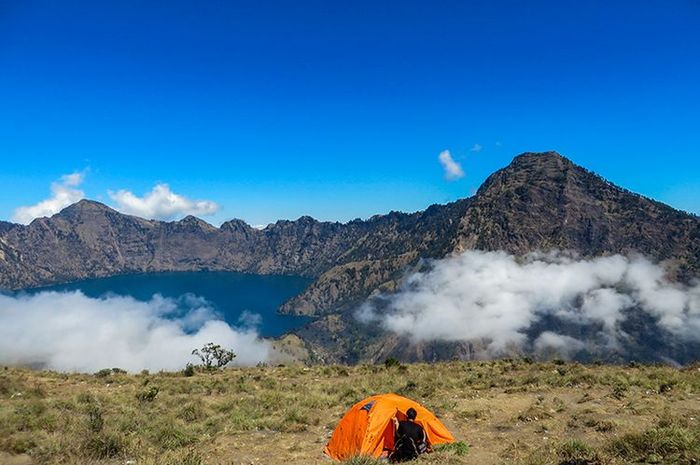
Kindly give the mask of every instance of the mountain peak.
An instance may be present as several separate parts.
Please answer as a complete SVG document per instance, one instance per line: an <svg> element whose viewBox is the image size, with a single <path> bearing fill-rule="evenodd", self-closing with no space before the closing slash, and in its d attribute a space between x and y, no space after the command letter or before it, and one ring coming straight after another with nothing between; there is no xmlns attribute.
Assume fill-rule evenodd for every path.
<svg viewBox="0 0 700 465"><path fill-rule="evenodd" d="M217 228L203 220L193 215L188 215L178 221L175 221L174 224L184 226L193 227L204 230L216 230Z"/></svg>
<svg viewBox="0 0 700 465"><path fill-rule="evenodd" d="M527 152L517 155L506 169L526 169L543 170L550 169L559 170L576 166L572 161L559 153L555 151L548 151L544 152Z"/></svg>
<svg viewBox="0 0 700 465"><path fill-rule="evenodd" d="M575 165L572 161L555 151L545 152L526 152L515 156L509 165L489 176L479 189L476 195L482 195L488 191L495 189L500 189L506 186L522 186L530 188L547 183L562 183L572 169L578 169L583 173L588 171Z"/></svg>
<svg viewBox="0 0 700 465"><path fill-rule="evenodd" d="M82 199L77 202L66 207L55 215L57 215L62 217L85 213L106 212L112 212L116 211L104 204L96 201L86 199Z"/></svg>
<svg viewBox="0 0 700 465"><path fill-rule="evenodd" d="M549 157L564 159L566 158L556 151L546 151L542 152L524 152L514 157L514 160L523 159L543 159Z"/></svg>

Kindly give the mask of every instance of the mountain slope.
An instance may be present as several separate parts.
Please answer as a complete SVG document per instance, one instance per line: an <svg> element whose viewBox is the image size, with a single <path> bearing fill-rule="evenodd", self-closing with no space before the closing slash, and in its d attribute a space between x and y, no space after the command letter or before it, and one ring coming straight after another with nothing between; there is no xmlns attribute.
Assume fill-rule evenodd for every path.
<svg viewBox="0 0 700 465"><path fill-rule="evenodd" d="M700 219L696 217L622 189L553 152L545 153L529 153L518 156L509 166L491 175L479 190L466 215L462 218L457 235L457 249L504 250L520 255L534 250L574 250L585 256L593 256L617 253L641 253L657 260L676 260L682 274L688 276L699 270L700 244Z"/></svg>
<svg viewBox="0 0 700 465"><path fill-rule="evenodd" d="M260 231L239 220L231 220L217 228L192 216L173 222L147 220L123 214L97 202L82 200L50 218L39 218L27 226L0 223L0 287L16 288L135 272L223 270L268 274L295 274L317 278L306 290L282 306L282 312L317 316L315 321L299 332L316 358L326 361L355 361L394 356L410 360L430 360L475 357L481 349L479 342L411 344L404 339L358 323L352 315L357 306L375 292L391 292L410 271L424 268L425 259L441 258L467 250L503 250L519 256L532 251L567 250L586 257L614 254L642 254L667 265L673 278L686 282L700 274L700 219L614 185L555 152L520 154L506 167L491 175L473 197L410 214L396 212L346 223L319 222L307 216L294 221L279 221ZM669 341L654 340L663 346ZM694 347L682 353L694 353Z"/></svg>

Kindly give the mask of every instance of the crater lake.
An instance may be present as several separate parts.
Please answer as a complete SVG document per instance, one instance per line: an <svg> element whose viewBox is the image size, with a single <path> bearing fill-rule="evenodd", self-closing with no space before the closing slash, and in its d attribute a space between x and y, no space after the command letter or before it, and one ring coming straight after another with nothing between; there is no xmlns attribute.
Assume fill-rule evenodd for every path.
<svg viewBox="0 0 700 465"><path fill-rule="evenodd" d="M306 277L278 275L262 275L228 272L199 271L201 272L177 272L134 274L86 280L23 290L17 292L32 295L48 291L62 292L79 291L91 298L100 298L110 296L127 296L140 301L150 301L154 296L182 300L194 297L206 300L207 304L224 320L232 326L244 326L254 324L262 337L277 337L291 330L302 326L309 321L309 317L282 315L277 312L279 306L302 291L312 280Z"/></svg>

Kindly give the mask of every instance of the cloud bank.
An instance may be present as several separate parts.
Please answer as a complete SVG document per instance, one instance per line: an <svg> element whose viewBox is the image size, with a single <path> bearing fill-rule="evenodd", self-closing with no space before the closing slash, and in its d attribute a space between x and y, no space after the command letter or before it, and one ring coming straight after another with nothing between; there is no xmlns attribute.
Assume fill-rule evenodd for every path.
<svg viewBox="0 0 700 465"><path fill-rule="evenodd" d="M504 252L468 251L458 256L434 262L430 270L410 275L397 293L382 296L363 305L357 312L357 318L366 323L378 323L385 329L408 337L413 341L484 341L489 355L495 356L513 349L531 348L540 352L552 350L567 356L585 348L587 343L568 335L545 331L533 336L530 332L547 318L580 326L591 325L598 329L597 339L613 350L626 336L620 325L628 318L629 310L641 311L655 320L657 327L680 341L700 342L700 283L690 286L669 282L662 267L644 258L629 258L619 255L583 260L578 260L560 253L535 254L519 259Z"/></svg>
<svg viewBox="0 0 700 465"><path fill-rule="evenodd" d="M207 301L192 294L173 299L156 296L145 302L122 296L110 296L102 298L91 298L77 292L42 292L34 295L0 296L0 363L26 365L63 371L93 372L103 368L119 367L130 371L151 370L180 370L189 362L196 362L190 351L211 341L233 350L237 355L233 364L251 365L268 360L272 355L271 344L260 339L253 325L260 322L252 315L247 313L241 327L233 327L219 319Z"/></svg>
<svg viewBox="0 0 700 465"><path fill-rule="evenodd" d="M452 156L448 150L445 150L440 153L438 157L439 161L443 168L444 172L444 176L446 180L451 181L459 179L464 177L464 172L460 164L453 159Z"/></svg>
<svg viewBox="0 0 700 465"><path fill-rule="evenodd" d="M76 172L62 176L58 181L51 183L51 191L52 195L48 198L34 205L18 207L13 214L12 221L23 224L29 224L33 219L46 216L50 216L58 212L64 208L82 199L85 195L83 191L78 188L84 179L84 173Z"/></svg>
<svg viewBox="0 0 700 465"><path fill-rule="evenodd" d="M115 192L110 191L109 195L116 203L115 209L123 213L151 219L169 220L188 215L203 216L216 213L219 209L219 205L215 202L204 200L193 200L171 191L169 185L161 183L154 186L152 190L142 197L138 197L130 191L122 189Z"/></svg>

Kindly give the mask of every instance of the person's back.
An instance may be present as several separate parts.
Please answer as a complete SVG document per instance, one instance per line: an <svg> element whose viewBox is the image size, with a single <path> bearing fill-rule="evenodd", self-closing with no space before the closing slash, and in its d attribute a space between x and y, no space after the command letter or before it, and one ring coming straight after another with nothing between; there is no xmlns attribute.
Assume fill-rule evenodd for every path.
<svg viewBox="0 0 700 465"><path fill-rule="evenodd" d="M417 458L420 453L425 452L428 448L427 440L424 429L414 421L416 417L417 413L412 407L406 413L407 419L398 423L395 436L395 446L394 451L391 455L392 461L400 462Z"/></svg>

